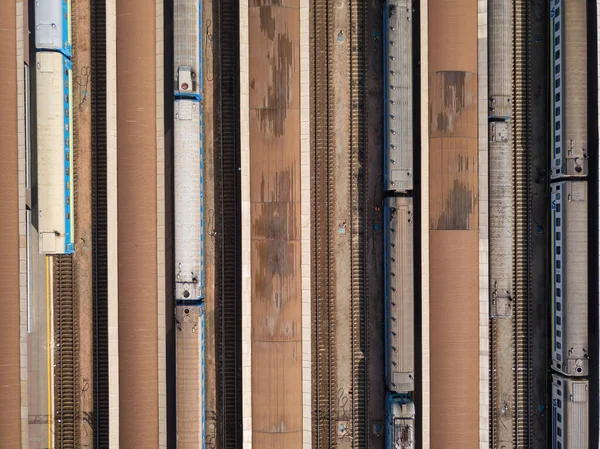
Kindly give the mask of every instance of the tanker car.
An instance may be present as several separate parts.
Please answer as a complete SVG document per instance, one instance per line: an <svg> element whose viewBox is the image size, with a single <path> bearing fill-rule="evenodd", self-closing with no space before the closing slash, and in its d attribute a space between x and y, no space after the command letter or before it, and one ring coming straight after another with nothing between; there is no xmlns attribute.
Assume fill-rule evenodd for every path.
<svg viewBox="0 0 600 449"><path fill-rule="evenodd" d="M40 242L40 252L47 254L68 254L74 252L74 233L73 188L72 177L73 173L71 132L72 128L72 76L71 49L71 23L70 0L48 0L35 3L36 80L37 104L36 120L37 124L37 151L38 227Z"/></svg>
<svg viewBox="0 0 600 449"><path fill-rule="evenodd" d="M551 288L551 334L552 368L557 374L552 375L552 398L553 402L552 425L553 447L562 449L587 448L589 431L588 370L588 164L587 46L586 0L551 0L550 34L551 38L551 86L552 139L550 169L551 173Z"/></svg>
<svg viewBox="0 0 600 449"><path fill-rule="evenodd" d="M176 387L177 447L205 447L205 381L204 318L204 199L203 110L202 96L203 88L202 53L202 0L175 0L173 20L174 42L174 216L175 248L174 253L176 335Z"/></svg>
<svg viewBox="0 0 600 449"><path fill-rule="evenodd" d="M413 109L412 0L388 0L384 7L384 156L383 179L385 195L384 203L385 341L385 365L386 385L388 390L386 402L386 448L415 448L415 406L412 399L414 388L414 269L413 246L414 236L413 197Z"/></svg>

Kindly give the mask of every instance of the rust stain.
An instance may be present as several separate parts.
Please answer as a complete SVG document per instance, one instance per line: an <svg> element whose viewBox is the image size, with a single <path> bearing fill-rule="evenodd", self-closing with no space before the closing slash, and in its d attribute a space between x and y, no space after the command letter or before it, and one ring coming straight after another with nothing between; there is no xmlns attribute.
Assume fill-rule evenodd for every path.
<svg viewBox="0 0 600 449"><path fill-rule="evenodd" d="M429 83L430 91L429 117L430 123L430 228L441 230L471 230L478 229L478 147L477 74L466 72L437 72L430 75Z"/></svg>
<svg viewBox="0 0 600 449"><path fill-rule="evenodd" d="M249 19L256 24L250 27L249 33L250 55L250 65L260 65L262 70L250 73L250 108L256 110L262 126L262 132L268 132L277 137L282 136L286 127L285 122L288 118L288 108L299 108L299 50L292 36L299 35L299 11L293 8L268 5L250 9Z"/></svg>
<svg viewBox="0 0 600 449"><path fill-rule="evenodd" d="M265 103L265 108L259 110L259 116L264 130L269 131L276 136L282 136L284 128L284 123L287 117L287 113L286 108L282 107L290 102L292 93L289 87L294 56L293 51L293 45L287 33L278 33L276 39L275 50L273 54L267 53L267 65L270 71L268 92ZM271 9L267 7L262 9Z"/></svg>
<svg viewBox="0 0 600 449"><path fill-rule="evenodd" d="M289 321L282 312L289 303L297 301L296 277L300 262L296 252L300 237L298 224L300 219L298 204L293 202L295 184L293 174L298 171L294 165L274 173L273 189L267 192L266 182L263 175L260 186L261 194L261 201L253 204L252 212L253 264L253 297L255 302L263 303L268 315L263 322L259 324L261 330L271 337L276 336L283 338L300 336L299 327L296 321ZM256 329L258 335L261 331Z"/></svg>
<svg viewBox="0 0 600 449"><path fill-rule="evenodd" d="M430 229L441 229L464 230L472 229L469 221L477 202L477 194L471 190L466 183L454 179L454 184L445 199L445 206L443 211L437 220L437 225L432 224Z"/></svg>
<svg viewBox="0 0 600 449"><path fill-rule="evenodd" d="M271 6L265 6L260 8L260 22L261 30L266 34L269 39L273 40L275 36L275 20L271 12Z"/></svg>
<svg viewBox="0 0 600 449"><path fill-rule="evenodd" d="M465 129L456 127L463 124L464 118L462 117L463 111L468 114L473 107L476 107L477 101L477 75L473 73L459 72L436 72L436 79L430 94L435 97L431 102L430 107L430 125L432 125L432 133L450 135L456 132L461 132ZM435 122L432 117L436 118Z"/></svg>

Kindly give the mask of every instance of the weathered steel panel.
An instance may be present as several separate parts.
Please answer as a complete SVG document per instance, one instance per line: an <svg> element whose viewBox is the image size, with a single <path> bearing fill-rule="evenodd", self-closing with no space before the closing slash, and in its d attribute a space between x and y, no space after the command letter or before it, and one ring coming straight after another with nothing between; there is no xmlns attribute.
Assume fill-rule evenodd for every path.
<svg viewBox="0 0 600 449"><path fill-rule="evenodd" d="M266 2L251 3L249 10L249 117L250 161L252 317L252 442L254 446L264 448L300 448L302 443L302 385L301 356L302 320L301 295L300 144L300 122L299 5L297 0L273 4Z"/></svg>
<svg viewBox="0 0 600 449"><path fill-rule="evenodd" d="M430 115L430 228L438 230L478 230L478 139L477 74L462 72L439 72L430 74L429 85Z"/></svg>
<svg viewBox="0 0 600 449"><path fill-rule="evenodd" d="M479 279L478 90L477 17L478 9L477 0L429 0L428 68L429 76L429 152L430 298L430 380L431 430L430 443L432 448L459 449L479 448Z"/></svg>

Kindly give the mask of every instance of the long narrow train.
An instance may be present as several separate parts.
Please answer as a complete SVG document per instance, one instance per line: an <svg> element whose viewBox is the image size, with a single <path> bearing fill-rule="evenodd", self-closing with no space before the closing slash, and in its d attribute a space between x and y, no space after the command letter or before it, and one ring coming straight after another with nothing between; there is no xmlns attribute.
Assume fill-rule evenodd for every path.
<svg viewBox="0 0 600 449"><path fill-rule="evenodd" d="M588 344L588 158L587 51L586 0L551 0L551 15L552 105L551 190L551 251L552 283L551 293L552 339L552 368L556 373L552 375L552 431L554 448L571 449L587 448L589 444Z"/></svg>
<svg viewBox="0 0 600 449"><path fill-rule="evenodd" d="M407 449L415 447L415 406L413 401L415 364L414 349L414 273L413 242L414 236L413 197L413 95L412 20L412 0L388 0L385 5L384 18L384 82L384 189L386 193L384 205L385 336L385 361L386 383L388 391L386 401L386 447L390 449Z"/></svg>
<svg viewBox="0 0 600 449"><path fill-rule="evenodd" d="M37 163L38 227L40 242L40 252L47 254L66 254L73 253L75 249L74 241L73 192L72 174L73 168L71 131L72 127L72 83L71 40L71 15L70 0L48 0L35 2L36 83Z"/></svg>
<svg viewBox="0 0 600 449"><path fill-rule="evenodd" d="M174 0L174 7L174 116L174 200L175 222L175 312L177 328L176 333L176 385L177 447L205 447L205 379L204 320L205 314L204 297L204 199L203 121L202 20L202 0Z"/></svg>

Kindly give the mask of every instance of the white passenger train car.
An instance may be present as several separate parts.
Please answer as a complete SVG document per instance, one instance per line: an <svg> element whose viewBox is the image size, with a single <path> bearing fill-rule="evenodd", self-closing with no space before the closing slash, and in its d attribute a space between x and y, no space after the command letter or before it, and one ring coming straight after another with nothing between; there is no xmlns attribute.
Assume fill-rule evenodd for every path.
<svg viewBox="0 0 600 449"><path fill-rule="evenodd" d="M175 87L175 97L192 97L200 99L202 92L202 65L200 60L202 41L202 32L201 28L202 18L202 0L174 0L174 65L176 86Z"/></svg>
<svg viewBox="0 0 600 449"><path fill-rule="evenodd" d="M183 100L176 100L174 113L175 117L175 171L174 176L175 206L175 263L176 301L200 301L204 296L203 290L204 284L204 259L203 226L204 207L203 196L203 156L200 143L200 105L199 101Z"/></svg>
<svg viewBox="0 0 600 449"><path fill-rule="evenodd" d="M37 125L37 166L40 251L47 254L59 254L72 253L74 249L74 223L72 211L73 197L72 169L71 126L72 115L71 110L71 63L63 54L56 52L37 52L36 57Z"/></svg>
<svg viewBox="0 0 600 449"><path fill-rule="evenodd" d="M413 235L414 229L412 212L413 206L412 198L387 197L385 201L384 210L384 251L386 326L385 332L386 374L386 382L390 391L399 393L414 391L414 289L413 266Z"/></svg>
<svg viewBox="0 0 600 449"><path fill-rule="evenodd" d="M416 414L415 410L415 406L410 397L392 393L388 393L386 400L386 449L414 449L416 444L415 433L415 418Z"/></svg>
<svg viewBox="0 0 600 449"><path fill-rule="evenodd" d="M36 48L39 50L52 50L61 52L68 57L72 57L71 40L71 0L37 0L35 3L35 34Z"/></svg>
<svg viewBox="0 0 600 449"><path fill-rule="evenodd" d="M588 211L587 181L564 181L551 185L551 214L553 239L551 247L552 251L553 286L552 291L553 320L552 363L555 370L568 376L586 376L588 372Z"/></svg>
<svg viewBox="0 0 600 449"><path fill-rule="evenodd" d="M588 449L589 445L589 387L588 380L584 379L570 379L553 373L552 378L552 433L553 449Z"/></svg>
<svg viewBox="0 0 600 449"><path fill-rule="evenodd" d="M384 134L384 190L405 192L413 189L413 74L412 37L412 0L391 0L386 3L384 19L384 49L385 53L384 62L385 99L384 104L385 129Z"/></svg>
<svg viewBox="0 0 600 449"><path fill-rule="evenodd" d="M203 303L202 305L177 305L175 309L176 325L176 378L177 390L176 405L177 427L177 447L184 447L205 448L205 422L206 418L205 403L205 327L204 323L205 315Z"/></svg>
<svg viewBox="0 0 600 449"><path fill-rule="evenodd" d="M552 150L551 177L555 179L566 176L571 177L584 177L588 175L587 96L587 37L586 0L551 0L551 6L552 76L554 87L552 98Z"/></svg>

